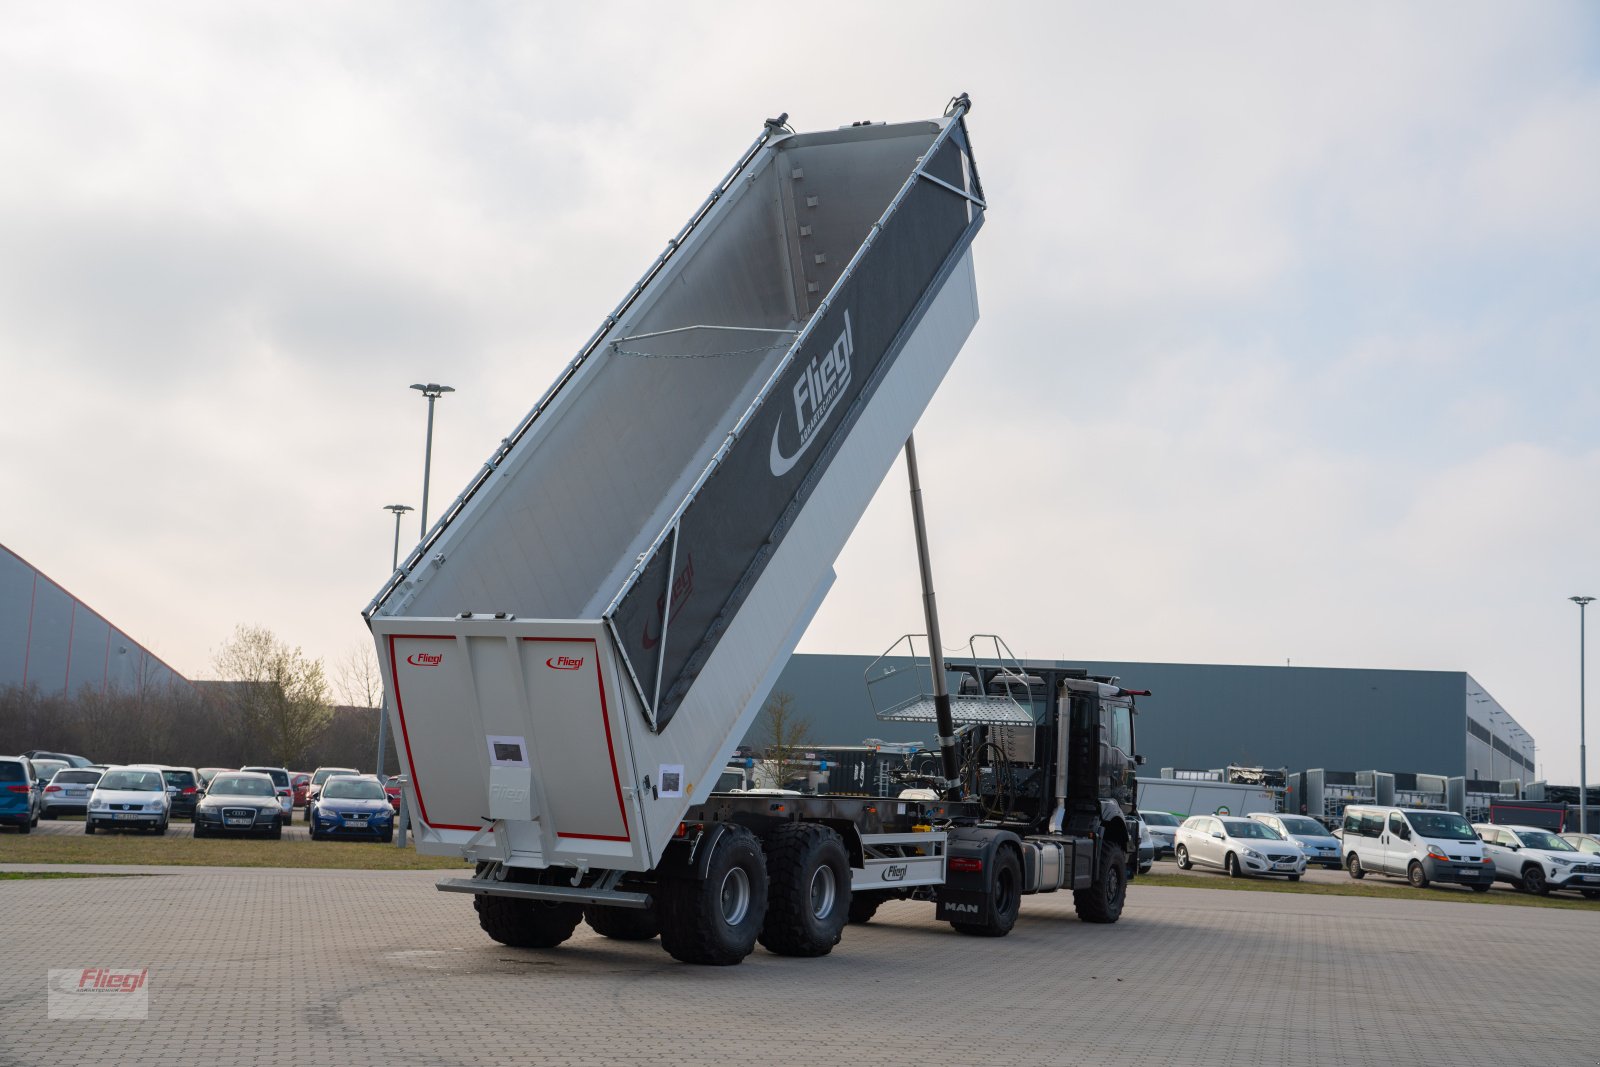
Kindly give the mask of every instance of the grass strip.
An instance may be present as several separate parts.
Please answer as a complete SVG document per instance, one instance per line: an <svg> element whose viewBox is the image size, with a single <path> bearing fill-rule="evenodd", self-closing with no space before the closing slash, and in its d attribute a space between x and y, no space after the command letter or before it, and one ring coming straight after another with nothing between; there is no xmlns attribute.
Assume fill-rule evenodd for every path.
<svg viewBox="0 0 1600 1067"><path fill-rule="evenodd" d="M1152 873L1139 876L1129 884L1135 887L1149 886L1194 889L1208 889L1390 899L1415 899L1421 901L1500 906L1512 906L1595 911L1600 911L1600 903L1577 897L1554 895L1543 897L1496 888L1486 893L1476 893L1467 888L1454 886L1433 886L1424 890L1414 890L1405 882L1384 880L1341 883L1307 882L1291 883L1281 879L1212 877L1207 875L1161 874Z"/></svg>
<svg viewBox="0 0 1600 1067"><path fill-rule="evenodd" d="M189 836L162 836L105 833L94 835L6 835L0 838L0 864L77 864L252 867L381 870L467 869L460 859L419 855L413 850L375 842L209 838L197 840Z"/></svg>

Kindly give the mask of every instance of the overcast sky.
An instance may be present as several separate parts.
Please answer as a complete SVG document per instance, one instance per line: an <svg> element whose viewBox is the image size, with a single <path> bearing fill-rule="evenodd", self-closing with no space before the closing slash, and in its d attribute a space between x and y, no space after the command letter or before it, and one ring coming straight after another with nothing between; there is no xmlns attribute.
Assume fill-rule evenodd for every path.
<svg viewBox="0 0 1600 1067"><path fill-rule="evenodd" d="M443 381L434 452L434 510L453 497L756 134L763 118L787 110L798 129L937 116L953 93L972 93L971 135L992 208L975 250L983 318L918 430L945 633L997 631L1031 657L1468 670L1538 738L1541 770L1559 781L1577 777L1578 593L1599 593L1600 11L1584 4L1347 4L1289 17L1280 6L917 4L204 4L6 5L0 18L0 539L193 678L237 623L257 623L331 661L366 641L359 612L389 571L393 502L419 504L425 406L409 383ZM902 472L895 472L858 529L801 650L874 653L922 624Z"/></svg>

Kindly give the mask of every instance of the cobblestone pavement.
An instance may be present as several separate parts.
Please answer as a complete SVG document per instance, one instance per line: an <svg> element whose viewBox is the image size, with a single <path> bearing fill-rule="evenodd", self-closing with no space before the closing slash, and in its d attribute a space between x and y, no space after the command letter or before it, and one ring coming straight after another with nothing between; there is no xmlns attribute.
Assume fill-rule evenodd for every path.
<svg viewBox="0 0 1600 1067"><path fill-rule="evenodd" d="M568 944L550 952L504 949L478 932L469 898L433 890L438 873L166 868L147 878L0 881L0 1065L139 1063L406 1065L583 1064L1041 1064L1212 1065L1596 1062L1590 1030L1596 998L1600 913L1475 905L1436 898L1373 899L1134 886L1122 923L1095 927L1074 919L1069 894L1029 898L1012 936L996 941L965 938L932 921L931 906L891 903L823 959L786 959L759 950L740 967L700 968L676 964L654 943L609 942L583 928ZM46 970L149 967L150 1018L142 1022L51 1022L46 1013Z"/></svg>

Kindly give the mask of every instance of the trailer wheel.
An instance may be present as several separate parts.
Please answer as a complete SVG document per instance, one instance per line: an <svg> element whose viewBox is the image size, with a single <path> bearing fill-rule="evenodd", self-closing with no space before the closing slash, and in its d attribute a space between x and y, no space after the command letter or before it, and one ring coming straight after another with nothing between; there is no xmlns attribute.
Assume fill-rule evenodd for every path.
<svg viewBox="0 0 1600 1067"><path fill-rule="evenodd" d="M839 834L831 828L812 823L789 823L772 832L765 845L769 883L766 917L758 941L771 952L785 956L814 957L828 954L840 940L851 910L851 870L847 851Z"/></svg>
<svg viewBox="0 0 1600 1067"><path fill-rule="evenodd" d="M768 877L760 842L744 827L733 827L717 841L704 880L668 878L661 882L661 940L663 948L676 959L686 963L723 966L738 963L753 950L767 913Z"/></svg>
<svg viewBox="0 0 1600 1067"><path fill-rule="evenodd" d="M643 909L590 905L584 909L584 919L594 931L608 938L626 941L645 941L656 937L660 932L659 915L654 907Z"/></svg>
<svg viewBox="0 0 1600 1067"><path fill-rule="evenodd" d="M1074 891L1074 906L1081 921L1097 923L1115 923L1119 919L1125 904L1127 884L1123 874L1125 860L1123 850L1115 845L1107 844L1104 849L1099 879L1087 888Z"/></svg>
<svg viewBox="0 0 1600 1067"><path fill-rule="evenodd" d="M997 851L991 864L991 877L988 888L992 912L990 921L983 923L950 923L956 931L970 936L1005 937L1014 926L1020 912L1023 879L1020 858L1009 848L1002 847Z"/></svg>
<svg viewBox="0 0 1600 1067"><path fill-rule="evenodd" d="M510 947L525 948L552 948L570 938L582 916L583 908L579 905L481 894L474 895L474 906L478 914L480 926L491 938Z"/></svg>
<svg viewBox="0 0 1600 1067"><path fill-rule="evenodd" d="M853 892L850 899L848 915L848 921L852 924L865 924L871 921L879 907L894 896L876 892Z"/></svg>

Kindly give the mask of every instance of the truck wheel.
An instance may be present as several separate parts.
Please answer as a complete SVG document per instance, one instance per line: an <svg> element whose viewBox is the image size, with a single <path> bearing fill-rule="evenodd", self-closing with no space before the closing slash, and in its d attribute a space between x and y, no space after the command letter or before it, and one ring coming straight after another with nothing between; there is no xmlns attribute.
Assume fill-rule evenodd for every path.
<svg viewBox="0 0 1600 1067"><path fill-rule="evenodd" d="M1430 883L1420 862L1414 861L1408 866L1408 882L1413 888L1424 889L1428 887Z"/></svg>
<svg viewBox="0 0 1600 1067"><path fill-rule="evenodd" d="M1359 880L1364 878L1366 873L1357 854L1353 852L1347 857L1346 864L1346 868L1348 873L1352 879Z"/></svg>
<svg viewBox="0 0 1600 1067"><path fill-rule="evenodd" d="M1010 849L1002 847L997 851L991 864L991 876L988 887L992 913L992 917L988 923L950 923L957 932L971 936L1005 937L1014 926L1020 912L1020 900L1023 882L1021 864L1017 854Z"/></svg>
<svg viewBox="0 0 1600 1067"><path fill-rule="evenodd" d="M583 906L478 893L474 898L474 906L478 914L480 926L491 938L510 947L525 948L552 948L570 938L582 916Z"/></svg>
<svg viewBox="0 0 1600 1067"><path fill-rule="evenodd" d="M627 941L643 941L652 939L660 933L659 917L654 907L645 909L591 905L584 908L583 918L595 932L612 939Z"/></svg>
<svg viewBox="0 0 1600 1067"><path fill-rule="evenodd" d="M1122 876L1124 851L1117 846L1107 844L1104 849L1099 879L1089 887L1074 891L1074 906L1081 921L1097 923L1115 923L1120 917L1125 903L1127 882Z"/></svg>
<svg viewBox="0 0 1600 1067"><path fill-rule="evenodd" d="M813 823L789 823L772 832L765 845L769 885L765 920L758 941L771 952L785 956L814 957L828 954L839 941L850 911L851 881L849 858L840 835L833 829Z"/></svg>
<svg viewBox="0 0 1600 1067"><path fill-rule="evenodd" d="M668 878L661 883L661 939L663 948L681 962L719 966L737 964L753 950L767 910L768 882L765 860L758 839L744 827L733 827L717 843L704 880Z"/></svg>
<svg viewBox="0 0 1600 1067"><path fill-rule="evenodd" d="M880 905L893 897L875 892L853 892L850 899L848 917L849 922L853 924L865 924L871 921Z"/></svg>

